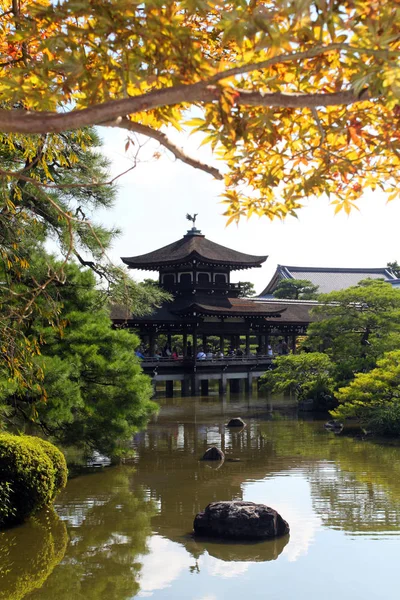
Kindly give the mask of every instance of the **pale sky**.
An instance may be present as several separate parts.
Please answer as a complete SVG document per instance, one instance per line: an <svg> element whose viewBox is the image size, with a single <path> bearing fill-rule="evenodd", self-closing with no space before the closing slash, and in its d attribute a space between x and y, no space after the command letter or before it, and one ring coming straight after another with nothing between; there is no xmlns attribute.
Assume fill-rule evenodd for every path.
<svg viewBox="0 0 400 600"><path fill-rule="evenodd" d="M334 215L333 207L324 199L309 198L308 206L299 211L297 219L291 217L282 222L255 217L227 227L219 197L223 190L223 182L214 180L212 176L177 161L168 153L158 160L145 160L160 148L157 143L149 142L144 151L144 160L132 171L120 179L118 197L114 210L97 213L97 219L118 227L122 232L109 255L118 265L120 256L134 256L157 249L181 238L192 225L185 217L187 213L198 213L196 225L212 241L249 254L269 255L262 268L233 272L232 281L253 281L258 293L265 287L278 264L297 266L343 267L384 267L388 261L400 260L400 250L397 231L400 215L400 201L388 203L381 192L368 192L359 204L360 212L354 211L349 217L344 214ZM112 174L117 175L133 164L129 159L131 151L125 152L126 133L122 131L99 129L105 143L104 152L112 161ZM172 135L189 152L207 162L213 162L207 148L198 149L200 138ZM132 271L135 278L156 277L154 273ZM223 165L214 161L219 168Z"/></svg>

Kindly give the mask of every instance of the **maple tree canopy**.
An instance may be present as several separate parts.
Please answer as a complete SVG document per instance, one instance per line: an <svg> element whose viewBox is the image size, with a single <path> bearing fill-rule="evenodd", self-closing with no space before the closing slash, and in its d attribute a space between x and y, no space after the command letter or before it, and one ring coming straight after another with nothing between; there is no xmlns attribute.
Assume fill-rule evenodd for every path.
<svg viewBox="0 0 400 600"><path fill-rule="evenodd" d="M116 127L155 138L176 157L225 181L226 214L231 221L253 213L282 218L295 213L307 196L327 194L338 210L349 212L365 188L382 188L391 200L399 194L400 140L400 62L400 0L181 0L67 0L56 2L45 0L0 0L0 130L4 135L29 136L78 129L88 125ZM215 168L187 155L168 138L168 126L202 132L205 140L224 163L223 175Z"/></svg>

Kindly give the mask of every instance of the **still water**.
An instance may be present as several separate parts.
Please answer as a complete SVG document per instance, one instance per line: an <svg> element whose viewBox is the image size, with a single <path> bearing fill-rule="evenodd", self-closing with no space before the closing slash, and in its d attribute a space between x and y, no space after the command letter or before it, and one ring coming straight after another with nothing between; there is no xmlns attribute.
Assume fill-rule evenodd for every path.
<svg viewBox="0 0 400 600"><path fill-rule="evenodd" d="M303 420L294 413L262 398L232 397L224 401L211 397L161 400L161 412L148 429L134 440L137 453L135 464L110 468L72 479L57 500L54 511L45 511L22 526L0 534L0 600L126 600L134 598L206 600L265 598L269 600L394 599L399 598L400 512L400 448L335 435L325 431L321 420ZM265 503L277 509L290 525L291 535L271 542L241 544L194 540L190 535L194 516L212 500L241 499ZM215 444L224 450L227 459L221 466L199 461L205 450ZM240 415L248 425L242 432L233 432L224 427L230 417Z"/></svg>

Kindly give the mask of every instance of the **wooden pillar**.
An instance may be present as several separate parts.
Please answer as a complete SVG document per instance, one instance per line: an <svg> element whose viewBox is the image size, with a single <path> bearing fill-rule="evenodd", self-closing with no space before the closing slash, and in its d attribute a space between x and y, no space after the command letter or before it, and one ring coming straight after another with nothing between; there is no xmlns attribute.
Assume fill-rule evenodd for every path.
<svg viewBox="0 0 400 600"><path fill-rule="evenodd" d="M181 382L181 394L184 398L185 397L189 395L190 384L190 380L189 378L185 376L185 377Z"/></svg>
<svg viewBox="0 0 400 600"><path fill-rule="evenodd" d="M149 348L150 356L153 357L155 353L155 337L152 333L150 336L149 334Z"/></svg>
<svg viewBox="0 0 400 600"><path fill-rule="evenodd" d="M195 361L196 359L198 350L197 349L197 328L198 327L194 326L193 337L193 342L192 346L193 350L193 357Z"/></svg>
<svg viewBox="0 0 400 600"><path fill-rule="evenodd" d="M249 372L245 380L245 389L246 393L251 393L252 389L253 380L253 376L251 372Z"/></svg>
<svg viewBox="0 0 400 600"><path fill-rule="evenodd" d="M205 351L207 344L207 337L204 333L202 336L203 351L205 352Z"/></svg>
<svg viewBox="0 0 400 600"><path fill-rule="evenodd" d="M187 353L187 333L185 330L182 336L182 352L184 357L186 357Z"/></svg>
<svg viewBox="0 0 400 600"><path fill-rule="evenodd" d="M165 387L166 393L166 397L170 398L173 397L173 391L174 393L173 386L173 380L167 380L166 383L166 389Z"/></svg>
<svg viewBox="0 0 400 600"><path fill-rule="evenodd" d="M225 395L227 390L227 378L225 374L223 373L221 374L221 378L219 381L219 394L221 395Z"/></svg>
<svg viewBox="0 0 400 600"><path fill-rule="evenodd" d="M202 380L200 381L201 389L201 395L204 396L208 396L209 390L209 381L207 380Z"/></svg>
<svg viewBox="0 0 400 600"><path fill-rule="evenodd" d="M249 356L250 354L250 337L249 333L246 334L245 345L245 352L246 356Z"/></svg>
<svg viewBox="0 0 400 600"><path fill-rule="evenodd" d="M225 343L224 336L222 333L220 336L220 342L219 340L220 345L220 349L224 354L224 345Z"/></svg>
<svg viewBox="0 0 400 600"><path fill-rule="evenodd" d="M192 374L191 379L191 395L194 396L198 396L199 394L199 387L200 382L199 381L198 376L195 371L195 373Z"/></svg>
<svg viewBox="0 0 400 600"><path fill-rule="evenodd" d="M292 353L295 354L296 352L296 336L294 333L292 336L291 345Z"/></svg>
<svg viewBox="0 0 400 600"><path fill-rule="evenodd" d="M170 348L172 343L172 338L171 333L167 333L167 343Z"/></svg>

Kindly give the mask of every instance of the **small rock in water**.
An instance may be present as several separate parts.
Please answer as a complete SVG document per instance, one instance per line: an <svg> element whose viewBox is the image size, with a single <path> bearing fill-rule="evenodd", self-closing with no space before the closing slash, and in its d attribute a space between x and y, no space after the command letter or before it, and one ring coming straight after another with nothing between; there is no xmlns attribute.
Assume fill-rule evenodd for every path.
<svg viewBox="0 0 400 600"><path fill-rule="evenodd" d="M194 532L198 535L223 538L250 540L256 540L274 538L289 533L289 525L275 510L263 504L241 501L220 501L209 504L203 512L197 514L194 521Z"/></svg>
<svg viewBox="0 0 400 600"><path fill-rule="evenodd" d="M338 421L333 420L329 420L331 421L326 422L324 426L326 429L332 431L336 433L340 433L343 429L343 424Z"/></svg>
<svg viewBox="0 0 400 600"><path fill-rule="evenodd" d="M228 422L227 427L243 427L247 424L239 417L235 418L233 418Z"/></svg>
<svg viewBox="0 0 400 600"><path fill-rule="evenodd" d="M215 446L208 449L203 456L202 460L204 460L223 461L225 457L223 452Z"/></svg>

